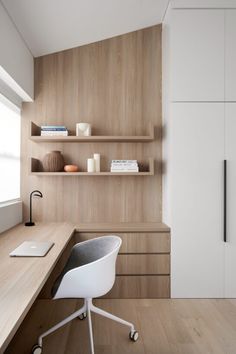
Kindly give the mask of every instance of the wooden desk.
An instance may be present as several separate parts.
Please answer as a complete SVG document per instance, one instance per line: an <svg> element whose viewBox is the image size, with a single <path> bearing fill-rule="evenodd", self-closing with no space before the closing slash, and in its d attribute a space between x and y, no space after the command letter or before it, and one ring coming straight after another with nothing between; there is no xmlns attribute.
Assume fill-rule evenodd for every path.
<svg viewBox="0 0 236 354"><path fill-rule="evenodd" d="M18 328L43 287L51 272L70 240L74 232L75 228L73 224L65 223L47 223L32 227L27 227L20 225L0 235L0 353L3 353ZM9 253L25 240L53 241L55 244L48 254L44 257L27 258L9 257Z"/></svg>
<svg viewBox="0 0 236 354"><path fill-rule="evenodd" d="M140 223L86 224L54 223L41 223L33 227L26 227L23 225L19 225L1 234L0 235L0 354L4 352L26 315L42 289L52 272L75 232L84 233L113 233L117 232L138 233L148 232L155 233L170 232L169 227L162 223ZM46 257L39 258L9 257L9 253L24 241L28 240L49 241L53 241L55 244Z"/></svg>

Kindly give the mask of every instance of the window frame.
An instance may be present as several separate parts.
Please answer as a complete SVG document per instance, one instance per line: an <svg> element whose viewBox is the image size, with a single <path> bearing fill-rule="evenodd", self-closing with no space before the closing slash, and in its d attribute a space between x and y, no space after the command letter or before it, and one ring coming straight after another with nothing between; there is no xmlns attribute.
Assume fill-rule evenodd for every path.
<svg viewBox="0 0 236 354"><path fill-rule="evenodd" d="M21 107L18 106L12 102L0 92L0 104L6 105L5 106L9 109L10 109L14 112L18 114L19 114L21 120ZM6 200L0 201L0 208L10 206L10 205L18 202L22 202L21 195L21 150L19 151L20 153L19 157L20 161L20 176L19 174L20 182L19 180L20 186L19 197ZM20 145L21 143L21 135L20 137ZM21 134L21 128L20 130L20 136Z"/></svg>

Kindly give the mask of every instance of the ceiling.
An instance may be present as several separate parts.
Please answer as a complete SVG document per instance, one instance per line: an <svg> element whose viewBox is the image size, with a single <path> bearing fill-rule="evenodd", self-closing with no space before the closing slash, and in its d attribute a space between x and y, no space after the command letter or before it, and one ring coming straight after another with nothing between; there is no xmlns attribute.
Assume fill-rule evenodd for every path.
<svg viewBox="0 0 236 354"><path fill-rule="evenodd" d="M32 53L36 57L90 43L161 23L167 7L169 0L0 0Z"/></svg>

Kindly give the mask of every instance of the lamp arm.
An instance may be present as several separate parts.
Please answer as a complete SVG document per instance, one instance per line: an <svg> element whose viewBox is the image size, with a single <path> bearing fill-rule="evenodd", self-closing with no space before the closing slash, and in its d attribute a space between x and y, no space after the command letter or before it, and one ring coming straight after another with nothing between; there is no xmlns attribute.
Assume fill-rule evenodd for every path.
<svg viewBox="0 0 236 354"><path fill-rule="evenodd" d="M32 221L32 197L35 196L42 198L43 198L43 194L38 190L35 190L31 192L30 195L30 221L25 223L25 226L32 226L35 224Z"/></svg>
<svg viewBox="0 0 236 354"><path fill-rule="evenodd" d="M35 190L31 192L30 196L34 196L32 195L37 196L42 198L43 197L42 193L38 190Z"/></svg>

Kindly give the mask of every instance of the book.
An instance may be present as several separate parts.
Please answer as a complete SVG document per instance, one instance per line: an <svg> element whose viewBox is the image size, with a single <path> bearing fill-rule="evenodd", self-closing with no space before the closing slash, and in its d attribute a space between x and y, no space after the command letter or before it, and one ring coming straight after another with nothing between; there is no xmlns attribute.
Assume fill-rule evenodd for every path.
<svg viewBox="0 0 236 354"><path fill-rule="evenodd" d="M137 163L137 160L112 160L112 164L115 163Z"/></svg>
<svg viewBox="0 0 236 354"><path fill-rule="evenodd" d="M43 131L67 131L67 129L65 128L46 128L48 129L44 128L40 130Z"/></svg>
<svg viewBox="0 0 236 354"><path fill-rule="evenodd" d="M139 172L139 169L129 169L131 170L125 169L120 169L122 170L115 169L117 170L111 169L111 172L115 172L113 173L119 172L123 172L121 173L126 172Z"/></svg>
<svg viewBox="0 0 236 354"><path fill-rule="evenodd" d="M67 130L65 131L41 131L41 136L68 136L68 132Z"/></svg>
<svg viewBox="0 0 236 354"><path fill-rule="evenodd" d="M111 169L116 170L134 170L138 169L138 166L119 166L121 167L117 166L111 166Z"/></svg>
<svg viewBox="0 0 236 354"><path fill-rule="evenodd" d="M52 130L52 132L55 131L67 131L67 129L65 128L44 128L40 130L43 131L47 131L51 132Z"/></svg>
<svg viewBox="0 0 236 354"><path fill-rule="evenodd" d="M41 126L41 130L58 129L66 129L66 127L65 126L57 125L47 125L45 126Z"/></svg>
<svg viewBox="0 0 236 354"><path fill-rule="evenodd" d="M114 167L120 167L118 168L125 167L136 167L139 165L136 163L129 163L131 164L127 163L122 163L120 164L116 163L112 163L111 166Z"/></svg>
<svg viewBox="0 0 236 354"><path fill-rule="evenodd" d="M137 162L133 163L133 162L129 163L111 163L111 172L139 172L139 167Z"/></svg>

